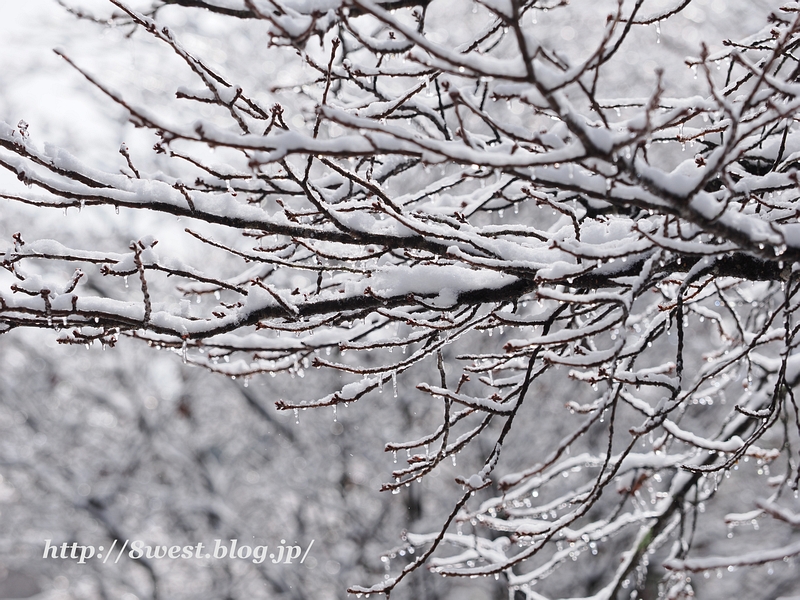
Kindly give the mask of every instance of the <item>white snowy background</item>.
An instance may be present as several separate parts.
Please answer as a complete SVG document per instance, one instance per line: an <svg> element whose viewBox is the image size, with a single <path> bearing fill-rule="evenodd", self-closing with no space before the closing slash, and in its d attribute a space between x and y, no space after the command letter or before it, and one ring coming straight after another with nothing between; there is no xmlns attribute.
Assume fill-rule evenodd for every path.
<svg viewBox="0 0 800 600"><path fill-rule="evenodd" d="M469 472L470 454L397 495L377 492L393 467L393 456L383 451L386 440L411 439L440 414L415 389L394 397L389 387L371 400L332 415L330 410L301 412L298 426L291 412L276 412L272 404L280 398L318 397L336 388L336 374L292 379L257 377L246 384L184 365L179 354L152 350L121 340L116 349L58 345L52 332L16 331L0 336L0 598L150 598L156 581L159 598L344 598L347 585L381 580L386 566L379 555L399 544L400 530L435 531L459 489L452 478ZM52 51L56 48L141 105L182 116L170 97L176 87L191 82L170 54L143 36L77 19L51 0L0 3L0 119L14 126L23 119L36 139L63 147L89 164L113 172L125 166L117 150L124 141L142 169L163 168L148 152L156 138L127 122L127 116ZM772 1L696 0L660 31L653 27L637 31L608 94L644 97L652 87L657 67L664 70L667 95L681 97L703 92L683 58L698 55L702 40L716 51L724 38L736 39L761 28ZM304 80L287 50L270 49L256 27L201 13L166 9L160 17L182 33L181 41L264 100L284 102L288 119L302 119L307 106L292 102L292 86ZM87 249L98 244L123 251L146 230L159 238L159 249L201 266L204 248L169 236L185 224L139 211L33 209L0 199L0 245L24 225L25 237L49 239ZM74 565L74 561L41 560L45 539L105 545L113 536L170 545L207 543L219 538L275 544L281 539L314 546L306 565L263 565L206 561ZM700 598L771 598L799 593L793 564L776 563L743 576L712 572L695 586ZM506 593L492 580L447 580L420 571L395 595L418 598L500 598ZM600 3L576 2L570 14L552 16L551 38L567 51L579 52L607 11ZM510 462L524 468L526 445L546 447L566 433L556 411L527 414L528 424L509 445L518 449ZM749 528L729 532L719 518L698 529L695 549L715 555L748 550ZM614 555L580 563L570 589L558 590L559 598L589 594L593 580L617 564ZM459 1L432 0L427 25L431 32L458 39ZM740 506L743 497L758 497L762 480L751 463L752 477L712 508L721 516ZM538 395L578 393L571 384L550 377L537 388ZM105 1L69 2L101 17L110 11ZM19 186L13 176L0 172L0 188ZM789 542L790 534L776 529L775 546ZM655 0L645 3L653 12L674 3ZM115 293L97 280L98 295ZM273 85L286 86L287 92L271 92Z"/></svg>

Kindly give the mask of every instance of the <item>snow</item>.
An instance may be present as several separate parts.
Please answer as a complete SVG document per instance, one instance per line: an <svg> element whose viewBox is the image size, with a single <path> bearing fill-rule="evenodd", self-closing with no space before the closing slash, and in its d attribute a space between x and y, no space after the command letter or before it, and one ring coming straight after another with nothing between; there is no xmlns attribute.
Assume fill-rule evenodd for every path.
<svg viewBox="0 0 800 600"><path fill-rule="evenodd" d="M595 77L584 70L623 33L632 3L621 3L619 19L598 24L617 4L522 6L522 37L495 16L515 9L507 0L389 4L364 0L213 0L213 7L262 12L265 19L238 19L173 4L156 12L137 0L129 12L153 31L108 28L103 41L98 23L68 20L79 32L57 42L75 66L102 86L101 95L62 61L63 77L22 61L43 83L29 89L12 59L0 63L0 162L4 167L0 286L2 389L0 460L30 508L15 500L6 506L29 538L54 514L40 494L42 482L59 482L52 501L75 507L75 536L95 529L79 505L99 499L147 535L184 536L174 522L193 523L198 506L280 538L336 522L347 540L352 523L387 523L363 542L365 557L385 553L387 578L361 592L389 591L413 565L408 554L449 576L498 575L530 598L583 593L586 568L570 569L573 560L623 559L594 584L595 598L610 598L643 557L681 571L754 564L799 553L795 544L763 551L798 519L782 449L783 410L792 410L778 377L784 360L790 387L800 378L791 292L800 251L796 191L800 135L785 126L800 108L797 85L782 70L736 83L748 69L756 72L790 28L776 19L767 28L759 7L697 0L664 21L660 44L653 26L636 26ZM334 539L297 589L300 595L333 596L369 573ZM386 478L401 491L419 480L426 519L415 521L391 494L382 502L371 495ZM721 46L724 9L743 28L761 27L758 50ZM714 94L681 63L702 41L710 43L721 68L709 65ZM44 34L27 19L18 34L7 30L7 55ZM162 589L186 589L185 581L200 581L187 565L185 573L155 570ZM699 597L732 597L743 574L713 588L695 581ZM724 537L725 521L761 525L745 542ZM125 364L133 341L174 350ZM289 428L269 405L283 409L322 408ZM111 595L148 595L124 577L110 574ZM702 543L677 561L689 517ZM50 115L37 104L51 83L61 96ZM384 465L383 448L409 450L405 465ZM76 347L95 340L124 347L103 353ZM73 403L83 403L73 423L60 422ZM479 596L494 583L463 580ZM104 2L93 3L101 23L110 13ZM726 82L730 52L742 58ZM462 500L449 499L457 472ZM88 120L73 105L95 106ZM123 51L134 66L114 67ZM639 19L665 10L657 1ZM662 64L661 91L651 73Z"/></svg>
<svg viewBox="0 0 800 600"><path fill-rule="evenodd" d="M700 448L722 452L726 452L730 453L739 451L746 443L738 436L733 436L724 441L712 440L705 439L692 433L681 429L673 422L668 419L663 421L663 426L665 430L678 439ZM767 457L771 459L777 458L779 454L778 450L765 451L753 446L748 446L747 450L747 454L758 457Z"/></svg>
<svg viewBox="0 0 800 600"><path fill-rule="evenodd" d="M756 565L777 561L800 554L800 542L788 546L754 551L739 555L727 557L714 557L694 558L682 560L672 559L665 561L664 565L667 569L675 571L689 571L696 572L730 567Z"/></svg>
<svg viewBox="0 0 800 600"><path fill-rule="evenodd" d="M467 479L467 484L474 489L477 489L483 486L484 481L483 477L479 474L473 474Z"/></svg>

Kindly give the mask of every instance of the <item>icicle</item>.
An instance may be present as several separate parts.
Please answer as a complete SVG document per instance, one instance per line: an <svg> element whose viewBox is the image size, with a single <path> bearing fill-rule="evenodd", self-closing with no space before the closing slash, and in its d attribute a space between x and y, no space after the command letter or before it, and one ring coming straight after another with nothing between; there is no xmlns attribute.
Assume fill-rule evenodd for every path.
<svg viewBox="0 0 800 600"><path fill-rule="evenodd" d="M296 408L293 409L296 424L298 425L300 424L299 415L299 410Z"/></svg>
<svg viewBox="0 0 800 600"><path fill-rule="evenodd" d="M396 371L392 371L391 376L392 379L393 395L396 399L398 397L397 382L397 373Z"/></svg>

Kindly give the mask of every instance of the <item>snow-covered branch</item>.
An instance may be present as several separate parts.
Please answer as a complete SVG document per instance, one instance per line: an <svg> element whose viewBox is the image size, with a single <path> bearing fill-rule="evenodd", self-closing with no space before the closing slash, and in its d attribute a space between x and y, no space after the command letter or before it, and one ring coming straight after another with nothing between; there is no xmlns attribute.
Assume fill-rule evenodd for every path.
<svg viewBox="0 0 800 600"><path fill-rule="evenodd" d="M620 55L646 28L680 18L689 1L647 14L641 0L612 2L600 28L563 2L484 0L453 5L449 24L432 1L162 0L143 12L113 0L113 16L177 60L198 87L177 86L172 110L151 109L62 49L59 54L136 125L156 136L153 150L121 146L114 168L100 168L39 140L26 124L0 124L0 164L24 185L0 192L11 203L100 215L106 206L142 222L156 215L163 225L130 241L29 240L24 225L0 247L0 332L25 327L53 329L63 344L113 344L123 335L180 353L185 362L245 381L268 373L311 378L319 368L341 374L339 388L277 401L280 410L344 406L391 389L442 407L442 418L421 438L387 443L387 451L409 453L382 489L396 492L469 451L481 452L480 467L456 479L460 494L438 532L405 538L405 548L418 554L381 583L353 591L389 593L410 572L425 564L446 576L496 575L527 598L556 597L530 587L557 574L562 563L622 547L623 562L600 583L595 598L616 598L654 554L669 571L660 584L665 597L678 598L690 588L675 573L762 563L800 554L796 544L727 559L691 558L697 511L745 460L787 471L780 488L796 491L800 478L795 453L800 427L795 397L800 244L798 176L800 87L793 53L800 35L800 14L794 2L772 12L763 31L714 55L704 47L688 65L700 74L703 92L669 97L669 73L657 73L641 93L626 95ZM226 74L159 21L161 14L200 9L262 31L302 80L287 90ZM547 35L547 22L564 24L562 39L587 36L562 48ZM796 512L765 505L763 511L796 526Z"/></svg>

